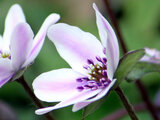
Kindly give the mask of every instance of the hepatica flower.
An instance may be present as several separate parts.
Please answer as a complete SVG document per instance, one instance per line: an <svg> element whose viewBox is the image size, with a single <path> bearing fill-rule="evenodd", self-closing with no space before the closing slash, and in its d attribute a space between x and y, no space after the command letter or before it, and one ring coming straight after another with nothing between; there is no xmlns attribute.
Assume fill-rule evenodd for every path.
<svg viewBox="0 0 160 120"><path fill-rule="evenodd" d="M140 60L140 61L147 62L151 63L160 64L160 51L159 51L155 49L145 48L145 53L146 53Z"/></svg>
<svg viewBox="0 0 160 120"><path fill-rule="evenodd" d="M12 6L9 11L5 21L5 28L3 36L3 38L0 34L0 87L9 81L16 73L30 64L31 64L38 54L39 53L44 41L48 27L59 20L59 15L57 14L52 14L47 17L39 31L35 37L31 28L27 22L26 21L23 12L21 8L18 4L16 4Z"/></svg>
<svg viewBox="0 0 160 120"><path fill-rule="evenodd" d="M95 4L92 5L95 11L97 20L97 24L101 41L101 42L94 36L92 34L83 31L77 27L72 26L62 23L56 24L51 26L48 31L48 36L50 40L54 43L61 57L70 65L72 69L66 68L55 70L48 72L42 74L35 79L33 83L34 93L40 100L48 102L61 102L56 105L51 107L43 108L36 111L36 114L44 114L53 110L64 107L74 104L73 111L76 111L101 98L106 95L115 82L116 80L112 78L117 67L119 60L119 48L116 36L113 29L105 18L101 14Z"/></svg>

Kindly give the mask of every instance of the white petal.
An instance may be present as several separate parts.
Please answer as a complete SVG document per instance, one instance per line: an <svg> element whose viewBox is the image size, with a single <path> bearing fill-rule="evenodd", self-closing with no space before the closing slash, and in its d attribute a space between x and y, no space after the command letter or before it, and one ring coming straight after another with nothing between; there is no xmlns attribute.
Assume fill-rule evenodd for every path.
<svg viewBox="0 0 160 120"><path fill-rule="evenodd" d="M22 8L17 4L14 5L10 7L12 8L10 8L5 21L5 28L3 36L3 40L5 41L6 50L9 50L10 41L11 37L11 34L13 30L16 25L22 22L25 22L25 17L23 13Z"/></svg>
<svg viewBox="0 0 160 120"><path fill-rule="evenodd" d="M101 91L99 88L98 90L90 91L83 91L78 93L80 94L78 94L72 98L69 99L61 102L54 106L40 109L38 110L36 110L36 114L41 115L51 111L57 109L71 105L85 100L96 95L97 94Z"/></svg>
<svg viewBox="0 0 160 120"><path fill-rule="evenodd" d="M71 69L67 69L67 68L65 69L61 69L55 70L48 72L42 74L35 79L33 83L33 87L35 95L41 100L44 101L51 102L55 102L62 101L71 97L72 97L78 93L80 92L77 89L77 88L79 84L80 83L76 82L76 79L80 77L85 77L80 74L76 72Z"/></svg>
<svg viewBox="0 0 160 120"><path fill-rule="evenodd" d="M44 42L46 34L47 31L49 26L57 22L60 18L61 17L57 14L52 14L50 15L46 18L39 31L35 37L33 43L32 49L29 55L27 60L23 66L25 66L29 64L34 61L35 57L36 58L40 51Z"/></svg>
<svg viewBox="0 0 160 120"><path fill-rule="evenodd" d="M108 68L108 75L110 79L112 79L115 71L118 65L119 59L119 47L117 38L115 33L113 29L107 20L102 16L97 7L96 4L93 4L93 7L96 13L97 25L99 32L100 37L103 45L106 49L106 54L108 62L107 66Z"/></svg>
<svg viewBox="0 0 160 120"><path fill-rule="evenodd" d="M145 50L146 54L140 59L140 61L145 62L157 64L160 64L160 51L159 51L155 49L145 48Z"/></svg>
<svg viewBox="0 0 160 120"><path fill-rule="evenodd" d="M83 31L77 27L68 25L63 23L59 23L51 26L48 31L48 36L50 40L54 43L61 57L68 62L68 63L73 69L82 73L84 73L85 70L84 70L83 66L87 65L87 59L92 59L94 62L96 58L96 56L104 56L103 52L103 48L101 44L96 37L89 33Z"/></svg>
<svg viewBox="0 0 160 120"><path fill-rule="evenodd" d="M11 59L13 67L15 70L15 71L20 69L20 68L25 61L28 55L32 45L33 39L33 32L30 27L27 23L19 23L14 29L14 30L11 36L12 36L11 43Z"/></svg>
<svg viewBox="0 0 160 120"><path fill-rule="evenodd" d="M7 58L1 58L0 61L0 87L3 86L7 81L8 83L8 79L9 81L12 76L13 74L11 63L11 61Z"/></svg>
<svg viewBox="0 0 160 120"><path fill-rule="evenodd" d="M81 102L74 104L74 105L72 109L73 112L75 112L83 108L92 103L93 102Z"/></svg>
<svg viewBox="0 0 160 120"><path fill-rule="evenodd" d="M103 90L95 97L91 99L84 101L87 102L93 102L98 100L105 96L107 94L114 84L116 80L117 79L113 79L109 85L110 86L108 86Z"/></svg>
<svg viewBox="0 0 160 120"><path fill-rule="evenodd" d="M13 73L11 74L7 75L9 76L3 77L5 76L0 77L0 88L5 84L12 78L14 74Z"/></svg>

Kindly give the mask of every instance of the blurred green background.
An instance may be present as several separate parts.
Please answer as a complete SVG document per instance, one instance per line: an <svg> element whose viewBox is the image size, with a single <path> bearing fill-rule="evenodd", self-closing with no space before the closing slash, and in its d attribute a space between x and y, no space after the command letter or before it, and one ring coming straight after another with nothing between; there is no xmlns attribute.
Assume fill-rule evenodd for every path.
<svg viewBox="0 0 160 120"><path fill-rule="evenodd" d="M33 30L36 35L41 25L46 17L52 12L61 14L61 18L60 22L64 22L73 25L78 26L85 31L91 32L92 33L99 38L97 28L95 22L95 16L94 11L92 8L92 3L95 2L104 16L108 19L105 7L102 0L0 0L0 34L2 34L4 29L4 21L7 13L12 4L18 3L22 6L28 23L29 23ZM132 50L140 48L147 47L156 48L160 50L160 0L111 0L110 2L113 10L118 20L121 32L129 50ZM43 120L46 119L42 116L38 116L34 114L36 108L22 87L16 82L12 82L5 85L0 89L0 100L3 101L12 107L19 120ZM51 69L66 68L70 66L62 59L61 59L56 50L54 45L46 38L46 40L42 50L32 66L26 71L24 75L26 79L30 86L35 77L44 72L52 70ZM95 112L85 119L88 120L98 120L111 113L123 107L117 96L114 92L111 92L103 105ZM157 92L160 87L160 75L157 73L153 73L146 76L142 79L149 92L152 99L154 101ZM82 110L75 113L71 112L71 106L65 108L53 111L52 114L56 120L80 120L81 116ZM141 103L141 98L134 84L130 84L123 82L121 86L129 99L133 104ZM152 120L148 112L144 112L138 114L141 120ZM53 105L56 103L43 103L47 106L49 105ZM121 119L122 120L129 120L129 116Z"/></svg>

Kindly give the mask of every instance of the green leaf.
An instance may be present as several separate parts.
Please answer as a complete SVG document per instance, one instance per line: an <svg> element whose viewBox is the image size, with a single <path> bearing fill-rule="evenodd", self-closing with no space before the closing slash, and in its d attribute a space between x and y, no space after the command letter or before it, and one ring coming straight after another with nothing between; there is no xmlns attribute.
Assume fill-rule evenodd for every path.
<svg viewBox="0 0 160 120"><path fill-rule="evenodd" d="M160 65L158 64L143 62L138 62L134 68L133 67L132 71L129 71L131 72L127 75L126 80L130 82L134 81L141 78L143 76L149 73L154 72L160 72Z"/></svg>
<svg viewBox="0 0 160 120"><path fill-rule="evenodd" d="M123 56L120 60L117 70L115 73L114 78L117 79L117 80L114 86L113 87L114 90L122 81L123 80L124 80L129 73L133 68L139 60L145 53L144 49L139 49L141 50L137 50L129 52Z"/></svg>
<svg viewBox="0 0 160 120"><path fill-rule="evenodd" d="M88 106L84 108L82 116L82 119L80 120L83 120L89 115L94 112L100 107L102 103L104 103L105 100L107 96L106 96L101 99L88 105Z"/></svg>

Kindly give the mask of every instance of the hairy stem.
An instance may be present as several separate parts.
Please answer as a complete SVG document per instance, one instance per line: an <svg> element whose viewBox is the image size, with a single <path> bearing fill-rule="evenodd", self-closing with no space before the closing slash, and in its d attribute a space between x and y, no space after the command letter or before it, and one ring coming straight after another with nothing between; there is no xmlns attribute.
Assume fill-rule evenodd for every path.
<svg viewBox="0 0 160 120"><path fill-rule="evenodd" d="M121 88L119 87L118 86L115 90L116 92L119 96L121 100L127 111L129 115L132 120L138 120L138 117L136 115L134 110L129 102L125 96Z"/></svg>
<svg viewBox="0 0 160 120"><path fill-rule="evenodd" d="M44 106L42 104L36 97L27 83L24 78L24 76L23 76L18 79L17 80L18 83L23 86L23 87L33 101L38 108L44 108ZM48 113L49 114L45 114L45 116L47 119L48 120L54 120L54 118Z"/></svg>
<svg viewBox="0 0 160 120"><path fill-rule="evenodd" d="M137 79L136 84L140 92L141 96L145 103L152 116L154 119L154 120L158 120L158 116L157 116L155 107L152 103L149 97L148 93L145 88L143 84L139 79L138 81ZM103 0L105 4L107 11L112 22L115 28L115 30L119 39L120 44L122 48L124 54L128 51L126 45L120 32L120 30L118 24L118 23L114 14L112 10L108 1L109 0Z"/></svg>

